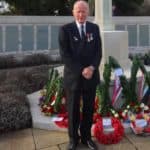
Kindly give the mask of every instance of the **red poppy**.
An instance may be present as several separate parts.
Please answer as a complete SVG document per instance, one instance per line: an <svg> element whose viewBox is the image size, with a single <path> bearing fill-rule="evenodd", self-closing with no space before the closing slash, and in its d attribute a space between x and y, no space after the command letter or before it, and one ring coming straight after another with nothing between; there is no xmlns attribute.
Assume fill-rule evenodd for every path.
<svg viewBox="0 0 150 150"><path fill-rule="evenodd" d="M106 134L105 132L104 134L102 119L101 117L98 122L95 124L94 131L94 135L100 143L105 144L115 144L119 142L123 137L124 133L124 129L120 121L121 120L119 120L116 118L112 117L111 119L112 123L112 127L114 128L114 131Z"/></svg>

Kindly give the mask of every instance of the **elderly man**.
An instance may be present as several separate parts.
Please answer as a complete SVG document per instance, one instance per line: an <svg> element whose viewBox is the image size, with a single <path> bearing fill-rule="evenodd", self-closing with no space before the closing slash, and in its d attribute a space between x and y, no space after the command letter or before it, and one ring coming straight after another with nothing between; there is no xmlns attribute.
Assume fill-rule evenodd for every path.
<svg viewBox="0 0 150 150"><path fill-rule="evenodd" d="M69 124L68 131L70 141L68 146L68 150L75 150L80 140L85 145L92 149L96 150L97 148L96 144L92 141L91 136L91 129L93 117L96 88L97 84L100 82L99 67L102 55L101 45L101 41L99 29L97 25L86 20L89 13L89 6L87 2L82 0L78 0L80 1L76 1L73 7L73 14L75 21L62 26L59 33L59 44L60 52L62 59L64 63L64 88L66 93ZM82 118L80 112L80 101L81 99L83 104L82 109ZM80 130L80 135L79 133Z"/></svg>

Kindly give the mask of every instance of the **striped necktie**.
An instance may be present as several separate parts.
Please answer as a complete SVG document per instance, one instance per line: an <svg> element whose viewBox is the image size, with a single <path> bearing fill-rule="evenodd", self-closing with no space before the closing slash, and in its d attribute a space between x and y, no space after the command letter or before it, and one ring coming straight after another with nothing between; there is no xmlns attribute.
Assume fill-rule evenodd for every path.
<svg viewBox="0 0 150 150"><path fill-rule="evenodd" d="M85 25L81 24L81 38L84 39L85 39L85 37L84 26Z"/></svg>

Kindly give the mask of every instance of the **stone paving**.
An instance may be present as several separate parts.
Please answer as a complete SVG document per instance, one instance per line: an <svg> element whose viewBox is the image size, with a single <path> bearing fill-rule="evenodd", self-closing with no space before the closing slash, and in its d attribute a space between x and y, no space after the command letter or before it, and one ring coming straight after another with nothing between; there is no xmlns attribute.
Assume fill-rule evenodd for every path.
<svg viewBox="0 0 150 150"><path fill-rule="evenodd" d="M68 141L68 136L66 132L56 131L44 130L32 128L28 128L30 129L26 129L18 131L11 132L3 134L0 135L0 150L66 150L67 145ZM117 144L109 145L105 145L99 144L94 138L93 140L97 143L99 150L149 150L150 148L150 136L145 137L137 136L132 133L128 134L126 134L121 142ZM81 144L80 143L77 149L78 150L88 150L88 148L84 146Z"/></svg>

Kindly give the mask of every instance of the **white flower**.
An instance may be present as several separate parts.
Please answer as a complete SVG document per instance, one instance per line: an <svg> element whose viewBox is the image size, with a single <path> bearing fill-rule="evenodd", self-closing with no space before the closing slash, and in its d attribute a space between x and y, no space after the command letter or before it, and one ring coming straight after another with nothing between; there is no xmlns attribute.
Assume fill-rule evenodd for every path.
<svg viewBox="0 0 150 150"><path fill-rule="evenodd" d="M129 111L126 109L125 108L124 113L127 113Z"/></svg>
<svg viewBox="0 0 150 150"><path fill-rule="evenodd" d="M130 107L130 105L128 105L127 108L128 110Z"/></svg>
<svg viewBox="0 0 150 150"><path fill-rule="evenodd" d="M47 109L50 110L52 108L48 106Z"/></svg>
<svg viewBox="0 0 150 150"><path fill-rule="evenodd" d="M64 96L62 99L62 104L65 104L66 102L66 100Z"/></svg>
<svg viewBox="0 0 150 150"><path fill-rule="evenodd" d="M126 115L126 113L124 112L122 112L122 116L125 117Z"/></svg>
<svg viewBox="0 0 150 150"><path fill-rule="evenodd" d="M149 107L148 106L144 106L144 110L149 110Z"/></svg>
<svg viewBox="0 0 150 150"><path fill-rule="evenodd" d="M118 113L115 113L114 117L118 118L119 117Z"/></svg>
<svg viewBox="0 0 150 150"><path fill-rule="evenodd" d="M140 106L142 108L144 108L145 104L143 103L141 103Z"/></svg>
<svg viewBox="0 0 150 150"><path fill-rule="evenodd" d="M114 115L115 113L115 111L113 110L111 110Z"/></svg>
<svg viewBox="0 0 150 150"><path fill-rule="evenodd" d="M55 103L55 99L54 101L52 101L51 105L52 107Z"/></svg>

